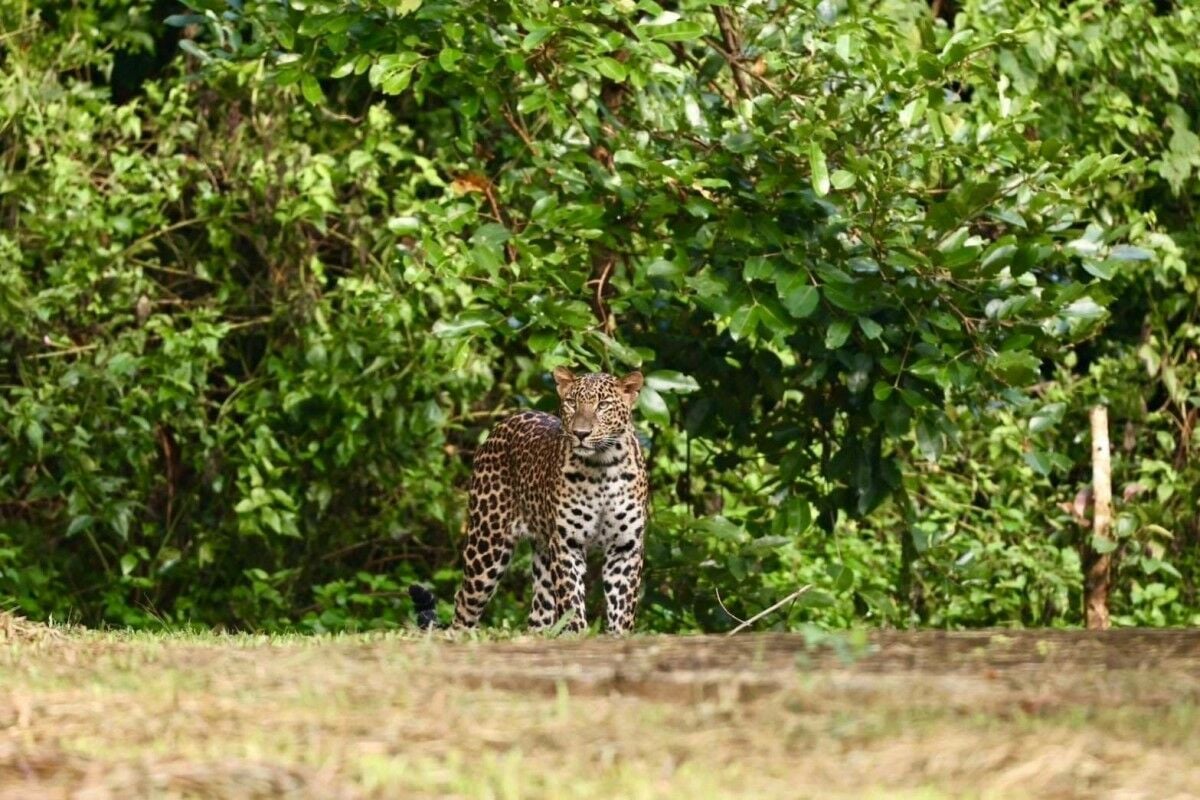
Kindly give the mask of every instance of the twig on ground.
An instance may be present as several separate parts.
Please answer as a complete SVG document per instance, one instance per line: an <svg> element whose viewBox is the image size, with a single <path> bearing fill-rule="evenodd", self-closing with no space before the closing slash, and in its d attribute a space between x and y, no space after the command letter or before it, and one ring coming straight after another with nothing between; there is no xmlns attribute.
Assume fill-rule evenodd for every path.
<svg viewBox="0 0 1200 800"><path fill-rule="evenodd" d="M732 613L725 605L720 595L719 588L714 587L715 592L718 603L724 612L731 618L744 625L746 622Z"/></svg>
<svg viewBox="0 0 1200 800"><path fill-rule="evenodd" d="M790 601L795 599L806 592L811 588L811 584L806 584L795 592L782 599L749 619L744 621L738 626L728 633L727 636L732 636L751 625L758 620L771 613Z"/></svg>

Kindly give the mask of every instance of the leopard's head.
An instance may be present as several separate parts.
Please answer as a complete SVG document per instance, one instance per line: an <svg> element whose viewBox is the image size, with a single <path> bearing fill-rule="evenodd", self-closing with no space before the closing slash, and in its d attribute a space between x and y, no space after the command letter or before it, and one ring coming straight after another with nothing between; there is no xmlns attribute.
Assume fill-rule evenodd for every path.
<svg viewBox="0 0 1200 800"><path fill-rule="evenodd" d="M568 369L561 367L554 370L553 374L561 404L560 418L576 452L590 452L606 449L619 440L629 429L632 423L632 411L643 384L643 375L638 371L620 378L604 373L594 373L577 376Z"/></svg>

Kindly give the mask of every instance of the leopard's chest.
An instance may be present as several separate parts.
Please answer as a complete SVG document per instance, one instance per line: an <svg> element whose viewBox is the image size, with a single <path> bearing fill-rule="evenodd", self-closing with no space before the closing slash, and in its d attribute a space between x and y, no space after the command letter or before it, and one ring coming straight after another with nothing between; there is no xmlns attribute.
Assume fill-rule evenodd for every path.
<svg viewBox="0 0 1200 800"><path fill-rule="evenodd" d="M559 521L569 536L583 539L583 543L590 547L603 547L629 529L634 520L642 515L644 503L644 469L629 456L607 464L590 464L578 459L568 460L564 467L558 493Z"/></svg>

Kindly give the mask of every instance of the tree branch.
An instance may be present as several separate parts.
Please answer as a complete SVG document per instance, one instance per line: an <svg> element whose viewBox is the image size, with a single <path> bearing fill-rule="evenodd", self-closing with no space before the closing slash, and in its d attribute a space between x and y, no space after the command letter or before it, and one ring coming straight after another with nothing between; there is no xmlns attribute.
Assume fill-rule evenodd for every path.
<svg viewBox="0 0 1200 800"><path fill-rule="evenodd" d="M744 68L741 63L742 45L735 21L726 8L715 5L711 7L721 33L724 44L724 55L730 66L734 81L740 95L747 99L752 98L753 94L750 88Z"/></svg>

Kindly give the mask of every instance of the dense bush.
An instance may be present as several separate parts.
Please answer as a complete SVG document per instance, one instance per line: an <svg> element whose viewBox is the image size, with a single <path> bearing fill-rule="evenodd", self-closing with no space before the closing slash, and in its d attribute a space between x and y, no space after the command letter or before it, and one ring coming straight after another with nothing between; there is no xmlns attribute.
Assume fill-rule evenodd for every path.
<svg viewBox="0 0 1200 800"><path fill-rule="evenodd" d="M427 578L449 598L470 454L493 419L520 404L553 408L545 372L560 363L647 371L641 410L649 437L656 497L643 626L662 630L719 629L749 614L807 583L814 587L778 620L955 624L1077 624L1084 531L1071 514L1088 467L1081 420L1091 402L1107 400L1134 443L1119 450L1121 621L1154 624L1195 621L1197 394L1196 286L1185 265L1196 240L1189 205L1199 164L1195 14L1151 5L968 3L949 25L920 3L891 1L874 7L632 2L277 2L77 3L2 10L0 114L0 374L0 594L29 614L137 625L193 621L251 627L385 625L407 620L403 584ZM493 614L517 623L525 599L520 562Z"/></svg>

